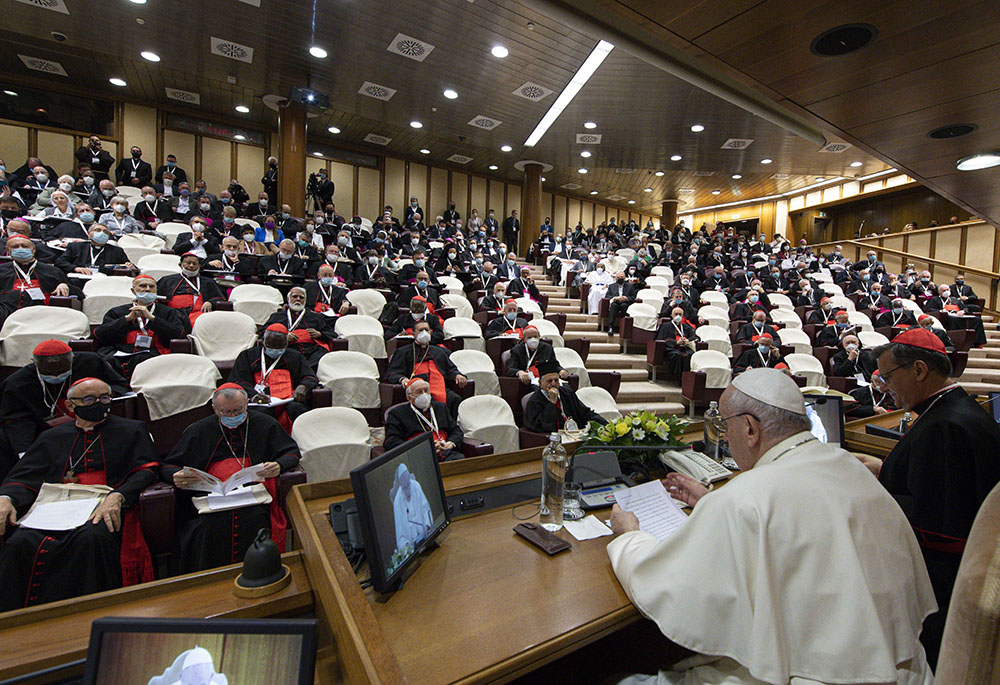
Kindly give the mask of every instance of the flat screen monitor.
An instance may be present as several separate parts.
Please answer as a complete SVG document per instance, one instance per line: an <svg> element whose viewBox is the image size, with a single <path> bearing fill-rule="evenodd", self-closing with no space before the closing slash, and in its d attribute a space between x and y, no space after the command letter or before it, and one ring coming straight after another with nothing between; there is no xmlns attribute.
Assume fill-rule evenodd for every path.
<svg viewBox="0 0 1000 685"><path fill-rule="evenodd" d="M994 420L1000 423L1000 400L1000 393L996 392L990 392L988 402L989 402Z"/></svg>
<svg viewBox="0 0 1000 685"><path fill-rule="evenodd" d="M117 685L124 683L139 685L174 685L179 683L261 685L278 683L309 685L313 684L316 647L316 620L103 618L93 621L83 680L84 685Z"/></svg>
<svg viewBox="0 0 1000 685"><path fill-rule="evenodd" d="M806 411L811 423L810 432L821 441L835 446L840 447L843 441L844 421L843 398L835 396L805 394Z"/></svg>
<svg viewBox="0 0 1000 685"><path fill-rule="evenodd" d="M431 544L450 522L446 507L444 490L432 435L429 431L388 451L381 456L353 470L350 474L373 588L381 594L396 589L408 565Z"/></svg>

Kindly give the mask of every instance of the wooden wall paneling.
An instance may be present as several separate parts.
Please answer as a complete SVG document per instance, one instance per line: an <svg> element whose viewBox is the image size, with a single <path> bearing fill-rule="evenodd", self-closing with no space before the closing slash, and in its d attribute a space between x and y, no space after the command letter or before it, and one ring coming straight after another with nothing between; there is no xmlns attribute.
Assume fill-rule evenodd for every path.
<svg viewBox="0 0 1000 685"><path fill-rule="evenodd" d="M524 214L521 207L522 199L522 188L520 185L506 184L506 195L507 213L508 217L511 210L518 209L519 217ZM543 218L548 215L545 206L543 201L541 210Z"/></svg>
<svg viewBox="0 0 1000 685"><path fill-rule="evenodd" d="M231 143L220 139L202 136L202 172L199 178L205 179L208 188L219 189L226 188L231 178ZM193 180L189 178L191 184L193 190Z"/></svg>
<svg viewBox="0 0 1000 685"><path fill-rule="evenodd" d="M581 218L580 220L586 228L593 225L594 207L592 202L582 201L581 204Z"/></svg>
<svg viewBox="0 0 1000 685"><path fill-rule="evenodd" d="M334 194L333 199L337 212L349 220L355 213L354 201L355 193L355 174L352 165L339 162L331 161L329 165L330 179L334 184Z"/></svg>
<svg viewBox="0 0 1000 685"><path fill-rule="evenodd" d="M553 225L557 230L566 231L572 231L573 226L568 223L567 218L565 197L561 196L554 196L554 208L552 217Z"/></svg>
<svg viewBox="0 0 1000 685"><path fill-rule="evenodd" d="M157 110L152 107L146 107L130 103L125 103L123 113L123 150L129 151L132 145L138 145L143 153L143 159L152 165L154 170L166 160L156 158L157 140Z"/></svg>
<svg viewBox="0 0 1000 685"><path fill-rule="evenodd" d="M606 205L600 204L595 204L595 214L594 221L592 225L594 227L598 226L603 222L607 222L608 208Z"/></svg>
<svg viewBox="0 0 1000 685"><path fill-rule="evenodd" d="M989 224L977 224L969 227L967 233L966 259L962 262L968 266L990 271L997 271L998 263L994 255L996 250L1000 247L1000 243L997 239L997 230Z"/></svg>
<svg viewBox="0 0 1000 685"><path fill-rule="evenodd" d="M203 141L201 135L194 135L194 152L193 175L188 169L188 180L193 188L194 180L203 178ZM260 191L252 191L247 187L248 193L258 192ZM177 163L180 164L179 158Z"/></svg>
<svg viewBox="0 0 1000 685"><path fill-rule="evenodd" d="M410 197L415 195L415 193L410 192L410 184L409 173L410 161L404 161L403 182L403 195L406 199L404 206L406 206L409 202ZM421 218L426 222L428 218L426 215L431 211L426 204L426 198L418 197L417 196L418 206L422 207L424 211L424 216Z"/></svg>
<svg viewBox="0 0 1000 685"><path fill-rule="evenodd" d="M386 184L385 163L385 159L383 156L380 160L378 168L379 172L379 200L377 212L382 213L387 203L386 200ZM398 216L402 217L404 211L401 207L398 211Z"/></svg>
<svg viewBox="0 0 1000 685"><path fill-rule="evenodd" d="M567 213L567 222L570 227L575 227L581 219L581 203L579 199L574 198L570 198L568 202Z"/></svg>
<svg viewBox="0 0 1000 685"><path fill-rule="evenodd" d="M168 129L163 129L163 141L164 159L167 154L172 154L176 156L178 166L184 169L189 174L189 181L194 181L195 149L195 138L194 134ZM263 175L262 168L249 177L236 176L251 195L256 193L261 189L259 180Z"/></svg>
<svg viewBox="0 0 1000 685"><path fill-rule="evenodd" d="M401 160L386 156L384 170L384 198L384 204L392 205L394 214L401 219L410 199L405 190L405 163ZM421 206L427 211L427 207Z"/></svg>
<svg viewBox="0 0 1000 685"><path fill-rule="evenodd" d="M509 211L505 212L504 207L504 184L494 179L487 179L488 204L495 210L499 221L502 227L503 221L509 215ZM520 207L517 208L520 215Z"/></svg>
<svg viewBox="0 0 1000 685"><path fill-rule="evenodd" d="M487 187L486 179L478 176L473 176L470 178L471 184L471 190L468 203L470 207L470 216L471 214L471 209L477 209L480 217L485 219L488 210ZM502 217L501 210L497 210L497 216Z"/></svg>
<svg viewBox="0 0 1000 685"><path fill-rule="evenodd" d="M471 209L469 199L469 194L470 178L468 174L460 172L451 172L452 185L451 186L450 199L456 203L456 207L461 212L463 216L468 216ZM484 209L480 208L480 215L485 217Z"/></svg>
<svg viewBox="0 0 1000 685"><path fill-rule="evenodd" d="M244 144L237 144L237 166L234 178L240 181L249 192L254 193L250 188L260 186L259 179L263 176L266 165L266 160L263 147ZM215 189L209 189L216 195L223 188Z"/></svg>
<svg viewBox="0 0 1000 685"><path fill-rule="evenodd" d="M912 254L926 255L929 256L929 252L931 241L930 235L923 233L919 233L909 236L908 245L908 252ZM915 265L918 271L924 270L926 268L930 268L924 263L917 262ZM933 275L933 268L931 270Z"/></svg>
<svg viewBox="0 0 1000 685"><path fill-rule="evenodd" d="M357 210L359 215L370 218L376 218L381 214L382 204L380 194L380 183L381 175L379 170L365 167L356 167L357 177ZM398 213L402 217L402 210Z"/></svg>
<svg viewBox="0 0 1000 685"><path fill-rule="evenodd" d="M238 147L239 143L232 142L230 145L230 178L237 178L238 174L238 158L239 152ZM154 173L156 168L154 167Z"/></svg>
<svg viewBox="0 0 1000 685"><path fill-rule="evenodd" d="M68 134L64 134L47 131L37 131L37 156L46 164L50 166L59 174L71 173L75 167L74 149L74 137ZM21 166L24 160L19 160L11 166L11 170Z"/></svg>
<svg viewBox="0 0 1000 685"><path fill-rule="evenodd" d="M542 210L543 215L553 219L553 226L557 232L561 232L566 227L560 226L555 224L553 214L553 198L552 194L543 191L541 196Z"/></svg>
<svg viewBox="0 0 1000 685"><path fill-rule="evenodd" d="M409 162L408 165L408 190L407 195L416 195L420 203L429 216L423 218L426 226L435 216L440 214L447 208L443 206L431 205L429 197L426 192L427 186L427 167L422 164Z"/></svg>
<svg viewBox="0 0 1000 685"><path fill-rule="evenodd" d="M0 148L8 173L19 167L29 157L29 132L27 127L4 124L0 124Z"/></svg>
<svg viewBox="0 0 1000 685"><path fill-rule="evenodd" d="M429 201L432 206L439 206L444 207L450 199L448 192L448 171L445 169L432 167L428 176L430 182ZM465 208L458 205L456 205L465 217Z"/></svg>
<svg viewBox="0 0 1000 685"><path fill-rule="evenodd" d="M961 256L962 239L965 232L961 227L949 228L934 232L935 240L935 253L933 256L938 259L955 263L963 263Z"/></svg>

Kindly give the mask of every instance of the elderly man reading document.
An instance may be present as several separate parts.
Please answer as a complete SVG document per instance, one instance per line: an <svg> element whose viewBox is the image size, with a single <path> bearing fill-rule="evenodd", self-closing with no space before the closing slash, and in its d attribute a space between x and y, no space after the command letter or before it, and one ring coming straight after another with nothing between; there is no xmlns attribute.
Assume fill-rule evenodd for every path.
<svg viewBox="0 0 1000 685"><path fill-rule="evenodd" d="M671 474L665 482L672 495L694 507L690 518L676 533L661 542L639 529L637 518L615 506L611 526L620 535L607 546L614 571L631 600L672 641L698 653L655 676L634 676L622 682L692 683L930 683L933 679L918 637L923 619L937 607L917 542L900 507L873 479L863 463L845 451L822 443L811 436L803 398L794 382L779 370L761 368L745 371L725 392L720 400L721 424L742 473L713 493L692 479Z"/></svg>

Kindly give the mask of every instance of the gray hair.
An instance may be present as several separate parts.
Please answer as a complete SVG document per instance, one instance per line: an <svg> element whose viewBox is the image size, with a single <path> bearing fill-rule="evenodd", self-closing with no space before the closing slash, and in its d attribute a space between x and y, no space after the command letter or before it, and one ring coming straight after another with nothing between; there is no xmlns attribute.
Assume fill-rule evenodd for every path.
<svg viewBox="0 0 1000 685"><path fill-rule="evenodd" d="M736 388L732 388L734 392L729 397L728 408L731 415L746 413L751 415L759 421L761 432L775 439L775 443L802 431L808 431L811 427L811 423L807 415L794 412L773 406L744 394Z"/></svg>
<svg viewBox="0 0 1000 685"><path fill-rule="evenodd" d="M411 397L413 393L412 391L416 389L418 383L423 383L429 386L428 382L420 378L416 379L407 384L405 391L407 397Z"/></svg>
<svg viewBox="0 0 1000 685"><path fill-rule="evenodd" d="M214 405L218 398L229 399L240 397L245 401L249 398L246 392L243 388L221 388L223 389L218 389L213 393L212 400Z"/></svg>

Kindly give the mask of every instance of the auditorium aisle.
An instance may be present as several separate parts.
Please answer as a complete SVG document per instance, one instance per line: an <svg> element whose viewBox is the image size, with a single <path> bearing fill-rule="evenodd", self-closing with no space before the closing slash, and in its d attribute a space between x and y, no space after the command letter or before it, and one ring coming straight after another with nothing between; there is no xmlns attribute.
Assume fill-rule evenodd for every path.
<svg viewBox="0 0 1000 685"><path fill-rule="evenodd" d="M619 410L624 414L633 411L646 410L661 415L684 415L685 411L680 385L659 380L651 383L644 354L622 354L618 335L611 336L599 330L597 315L580 314L580 301L565 298L566 287L554 285L539 265L527 264L531 270L533 278L540 292L549 296L548 313L565 313L567 317L564 339L588 338L591 342L586 367L590 370L612 370L621 373L622 382L616 400Z"/></svg>

